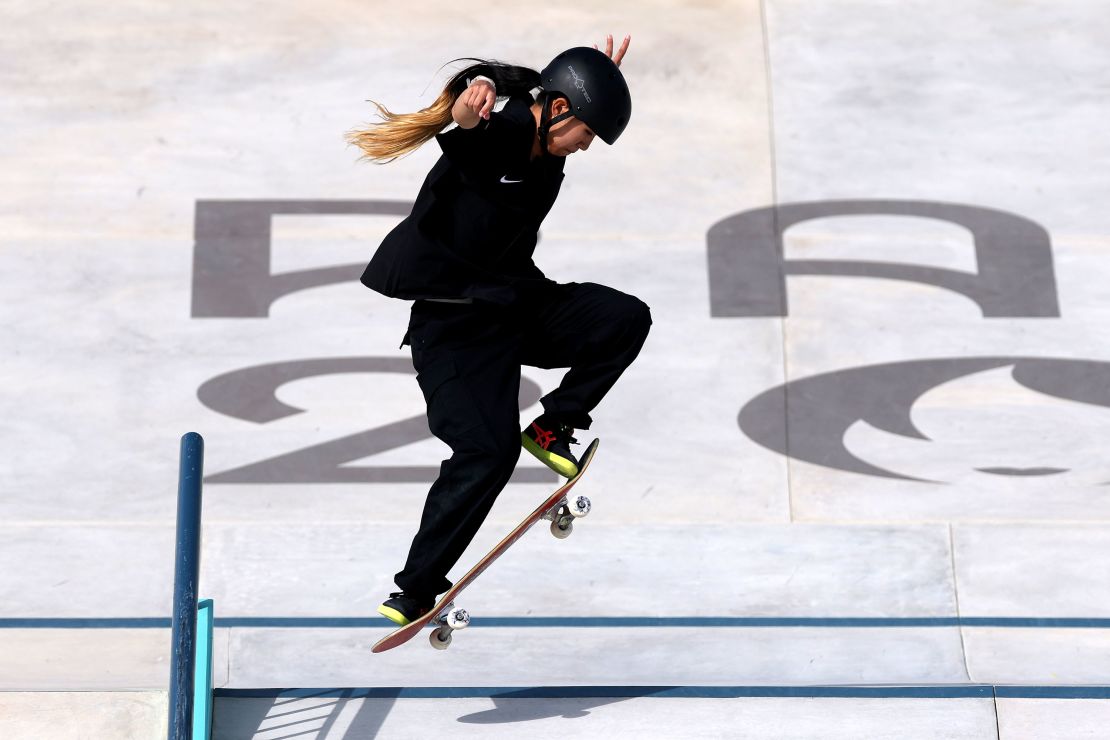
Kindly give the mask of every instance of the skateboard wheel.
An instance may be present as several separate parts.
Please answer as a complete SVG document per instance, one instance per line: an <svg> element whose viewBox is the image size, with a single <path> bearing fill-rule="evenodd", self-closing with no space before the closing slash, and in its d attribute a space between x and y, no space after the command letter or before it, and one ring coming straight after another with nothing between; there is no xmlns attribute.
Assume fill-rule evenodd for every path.
<svg viewBox="0 0 1110 740"><path fill-rule="evenodd" d="M551 533L558 539L565 539L570 535L573 529L573 518L561 516L555 519L552 523L550 529Z"/></svg>
<svg viewBox="0 0 1110 740"><path fill-rule="evenodd" d="M466 628L470 622L470 617L467 611L461 608L454 608L447 614L445 622L446 626L452 630L458 630Z"/></svg>
<svg viewBox="0 0 1110 740"><path fill-rule="evenodd" d="M591 509L591 502L589 498L585 496L578 496L573 503L568 503L569 513L576 518L587 516Z"/></svg>
<svg viewBox="0 0 1110 740"><path fill-rule="evenodd" d="M432 631L429 640L432 647L438 650L446 650L452 641L451 628L447 627L442 627Z"/></svg>

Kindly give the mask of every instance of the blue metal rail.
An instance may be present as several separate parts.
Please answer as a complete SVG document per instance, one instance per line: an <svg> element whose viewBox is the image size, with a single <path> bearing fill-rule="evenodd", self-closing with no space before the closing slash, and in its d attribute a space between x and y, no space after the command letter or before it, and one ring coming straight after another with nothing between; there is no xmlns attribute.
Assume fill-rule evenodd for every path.
<svg viewBox="0 0 1110 740"><path fill-rule="evenodd" d="M195 737L207 738L207 727L195 736L194 719L196 697L197 667L198 580L200 567L201 513L204 441L201 435L191 432L184 435L181 441L176 540L172 633L171 669L169 693L169 740L191 740ZM199 698L203 715L207 715L208 697L203 695Z"/></svg>

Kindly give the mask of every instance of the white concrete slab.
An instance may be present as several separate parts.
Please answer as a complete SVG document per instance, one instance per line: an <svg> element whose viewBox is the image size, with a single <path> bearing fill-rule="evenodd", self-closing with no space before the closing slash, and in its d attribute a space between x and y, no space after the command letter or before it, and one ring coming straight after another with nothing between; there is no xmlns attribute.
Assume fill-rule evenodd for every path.
<svg viewBox="0 0 1110 740"><path fill-rule="evenodd" d="M1110 637L1105 629L1062 629L1046 630L1015 628L976 628L964 628L964 647L967 657L968 672L974 681L987 683L1037 685L1105 684L1106 680L1106 664L1110 656Z"/></svg>
<svg viewBox="0 0 1110 740"><path fill-rule="evenodd" d="M168 617L172 608L174 559L174 531L172 526L154 526L140 523L132 525L92 524L48 525L0 525L0 561L25 566L7 568L0 572L0 617L11 618L51 617L56 618L98 617L103 618Z"/></svg>
<svg viewBox="0 0 1110 740"><path fill-rule="evenodd" d="M1092 123L1106 112L1108 101L1091 93L1107 75L1107 16L1083 0L1008 5L990 1L823 4L778 0L768 4L768 43L775 105L776 169L779 196L784 202L829 197L908 197L988 203L1025 212L1054 228L1065 227L1087 233L1105 233L1104 218L1093 204L1105 198L1110 184L1095 165L1110 156L1110 134Z"/></svg>
<svg viewBox="0 0 1110 740"><path fill-rule="evenodd" d="M962 614L970 616L1106 617L1110 612L1110 528L1093 524L1064 525L982 526L961 525L954 528L955 565Z"/></svg>
<svg viewBox="0 0 1110 740"><path fill-rule="evenodd" d="M561 544L543 532L519 542L464 594L475 614L633 615L716 616L951 616L955 611L945 528L828 527L752 525L711 527L706 525L641 527L631 530L618 526L594 527L593 513ZM673 556L680 550L687 554L680 559Z"/></svg>
<svg viewBox="0 0 1110 740"><path fill-rule="evenodd" d="M81 738L89 740L125 740L145 738L160 740L168 736L168 694L164 692L0 692L0 733L8 740L40 740L44 738Z"/></svg>
<svg viewBox="0 0 1110 740"><path fill-rule="evenodd" d="M831 527L778 525L661 525L632 527L596 521L593 511L564 542L552 537L538 524L462 595L473 615L606 616L717 616L906 617L955 616L947 529L943 527ZM412 532L407 526L321 524L300 526L208 526L203 578L205 595L215 599L220 616L373 616L377 605L392 588L392 576L403 564ZM515 517L524 516L523 502L503 501L451 574L457 579L515 524L506 511L516 507Z"/></svg>
<svg viewBox="0 0 1110 740"><path fill-rule="evenodd" d="M779 203L855 199L915 200L987 207L1029 218L1049 231L1061 313L1056 319L983 318L980 308L963 296L919 283L851 277L793 275L787 278L790 316L784 322L786 365L790 380L867 365L925 359L1004 355L1105 360L1106 274L1095 254L1104 244L1104 218L1095 204L1110 186L1090 165L1110 157L1110 139L1090 126L1091 117L1105 115L1108 106L1088 92L1104 78L1106 18L1084 2L1036 3L1015 7L985 2L838 5L775 1L767 5L768 49L774 98L776 183ZM844 442L852 453L883 468L945 483L938 485L869 476L799 461L791 464L792 513L801 520L1025 520L1106 518L1101 486L1110 471L1097 452L1107 408L1069 403L1034 393L1019 394L998 374L977 384L971 377L922 397L911 417L927 438L902 436L860 424L848 430ZM786 258L852 260L918 265L974 272L969 233L921 218L857 216L846 219L825 218L789 229ZM1049 477L1001 477L975 470L981 468L1060 467L1068 473ZM1045 287L1032 278L1016 287L1027 295ZM1050 37L1039 31L1047 23L1055 30Z"/></svg>
<svg viewBox="0 0 1110 740"><path fill-rule="evenodd" d="M999 740L1039 740L1043 738L1069 738L1094 740L1104 736L1106 728L1110 723L1110 703L1103 701L1065 700L998 699L996 703Z"/></svg>
<svg viewBox="0 0 1110 740"><path fill-rule="evenodd" d="M661 736L684 738L829 738L851 740L862 737L933 740L937 738L977 740L996 737L992 701L985 699L900 699L896 700L808 699L562 699L558 700L502 699L252 699L218 699L214 732L215 739L275 740L296 732L321 740L366 740L377 737L412 738L446 734L456 737L515 738L525 734L533 738L599 737L628 738Z"/></svg>
<svg viewBox="0 0 1110 740"><path fill-rule="evenodd" d="M448 651L432 650L425 635L389 652L373 655L368 648L389 629L233 629L231 639L232 664L228 688L295 686L299 682L320 686L573 686L638 684L650 677L651 685L749 685L780 684L967 683L959 635L957 629L931 628L876 629L768 628L675 629L671 628L477 628L457 635Z"/></svg>
<svg viewBox="0 0 1110 740"><path fill-rule="evenodd" d="M1028 388L1013 377L1014 364L1027 357L1106 361L1099 342L1099 313L1068 324L1000 319L985 320L971 314L957 321L945 319L940 304L964 299L922 295L927 289L892 287L879 289L887 295L881 304L864 307L857 302L873 281L821 278L826 285L803 288L795 304L800 312L833 313L835 322L803 317L788 320L786 345L790 378L795 381L835 373L858 375L880 366L922 367L927 364L954 367L962 375L925 390L906 411L922 439L878 428L866 419L842 418L843 436L829 439L825 447L843 450L885 473L864 474L798 461L790 463L793 515L802 520L849 521L857 520L918 521L926 520L1019 521L1106 519L1107 512L1102 489L1110 473L1097 448L1110 413L1106 407L1067 400ZM864 406L873 394L893 391L898 385L858 384L834 402L845 414ZM959 363L974 357L1014 359L991 362L994 367L959 371ZM1061 471L1050 475L998 475L993 469L1036 469ZM915 303L923 308L913 316L901 316L899 307ZM860 335L874 335L874 341L858 343ZM835 291L841 300L825 301Z"/></svg>
<svg viewBox="0 0 1110 740"><path fill-rule="evenodd" d="M0 654L5 655L0 667L0 693L15 691L75 692L109 690L168 690L170 676L171 634L169 628L13 628L0 630ZM228 679L229 652L229 630L216 628L213 639L213 685L224 685Z"/></svg>
<svg viewBox="0 0 1110 740"><path fill-rule="evenodd" d="M0 640L5 658L0 676L0 689L7 691L30 690L55 691L163 689L169 686L170 629L75 630L71 629L0 629Z"/></svg>
<svg viewBox="0 0 1110 740"><path fill-rule="evenodd" d="M634 525L606 523L613 505L603 494L569 541L556 541L539 525L512 549L467 596L488 614L632 615L861 616L949 616L955 614L947 529L940 526L896 527L856 527L805 525ZM202 595L216 599L220 616L357 616L371 614L403 562L413 527L399 524L312 522L290 525L207 522L204 532ZM1 615L8 618L63 617L133 618L165 616L171 596L173 535L168 526L8 526L0 551L9 562L34 562L33 568L8 570L0 577ZM460 576L532 507L534 501L514 491L507 492L453 573ZM566 588L552 591L543 573L565 582ZM50 556L35 556L36 549L50 542ZM589 573L581 588L575 586L584 569ZM1067 616L1088 613L1077 605ZM695 538L702 543L695 551L688 548ZM988 616L992 609L969 612Z"/></svg>

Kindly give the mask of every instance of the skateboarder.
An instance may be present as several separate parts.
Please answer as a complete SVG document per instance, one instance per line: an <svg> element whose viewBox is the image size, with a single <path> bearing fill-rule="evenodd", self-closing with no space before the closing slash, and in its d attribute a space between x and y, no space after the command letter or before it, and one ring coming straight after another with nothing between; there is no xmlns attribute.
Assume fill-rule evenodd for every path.
<svg viewBox="0 0 1110 740"><path fill-rule="evenodd" d="M592 282L560 284L546 278L532 261L539 227L559 193L566 156L589 149L595 136L612 145L627 125L632 108L628 88L618 68L631 39L627 36L615 55L611 35L604 49L578 47L559 54L542 72L482 59L453 76L432 106L413 114L395 114L378 105L383 122L347 135L371 160L382 162L410 153L434 136L443 153L422 184L411 213L384 238L360 280L383 295L414 301L402 346L408 344L426 402L429 428L453 450L431 488L404 568L394 578L400 588L377 611L401 626L424 614L452 584L445 576L471 541L515 468L522 446L567 479L577 472L573 432L591 426L590 413L639 353L651 325L650 310L640 299ZM569 369L559 387L542 399L543 413L521 430L518 397L521 365ZM501 111L492 111L497 98L508 98Z"/></svg>

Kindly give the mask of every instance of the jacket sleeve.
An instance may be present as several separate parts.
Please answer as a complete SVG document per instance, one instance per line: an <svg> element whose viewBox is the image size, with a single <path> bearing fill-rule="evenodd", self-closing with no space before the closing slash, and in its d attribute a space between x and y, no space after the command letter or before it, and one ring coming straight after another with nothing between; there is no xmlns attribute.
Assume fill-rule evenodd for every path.
<svg viewBox="0 0 1110 740"><path fill-rule="evenodd" d="M489 119L470 129L456 127L436 136L437 141L450 162L472 175L501 177L510 163L528 154L535 126L529 108L520 101L513 100L501 111L492 112Z"/></svg>

